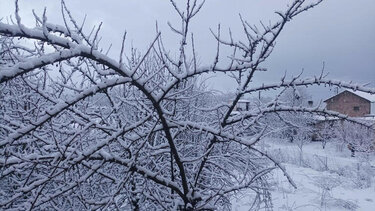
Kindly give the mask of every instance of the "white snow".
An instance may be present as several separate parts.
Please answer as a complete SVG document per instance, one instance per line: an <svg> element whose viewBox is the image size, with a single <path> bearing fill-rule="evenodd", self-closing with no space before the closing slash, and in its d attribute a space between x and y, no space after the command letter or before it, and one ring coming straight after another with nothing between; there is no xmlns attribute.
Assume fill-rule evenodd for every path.
<svg viewBox="0 0 375 211"><path fill-rule="evenodd" d="M375 155L371 154L357 153L356 157L351 157L350 152L345 146L340 146L329 142L324 150L319 142L313 142L308 144L303 147L302 162L300 162L300 152L298 148L295 144L286 142L282 143L279 141L268 140L263 146L265 150L282 160L287 171L297 185L297 189L293 188L280 170L274 170L272 177L272 198L273 210L277 211L281 210L306 211L319 211L323 210L336 211L354 210L365 211L370 211L375 210ZM235 211L242 211L249 210L251 203L252 193L248 192L240 195L232 199L232 209Z"/></svg>
<svg viewBox="0 0 375 211"><path fill-rule="evenodd" d="M358 91L354 91L347 89L347 91L348 91L359 96L368 100L371 102L375 102L375 94L371 94L366 92Z"/></svg>

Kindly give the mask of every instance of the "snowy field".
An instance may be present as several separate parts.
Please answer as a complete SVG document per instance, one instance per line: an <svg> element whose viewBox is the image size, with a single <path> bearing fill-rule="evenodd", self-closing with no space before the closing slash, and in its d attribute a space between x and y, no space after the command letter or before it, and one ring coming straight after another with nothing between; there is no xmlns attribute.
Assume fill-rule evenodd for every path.
<svg viewBox="0 0 375 211"><path fill-rule="evenodd" d="M268 140L261 145L268 153L281 160L287 171L297 185L297 189L294 189L283 175L283 172L279 170L273 172L273 176L271 184L272 188L271 192L272 196L273 210L300 211L340 211L347 210L370 211L375 210L375 158L374 154L370 155L363 153L359 153L353 158L346 146L333 143L328 143L325 149L323 149L321 143L317 142L308 143L302 147L302 158L300 149L295 144L287 142L281 143L274 140ZM249 210L249 195L245 193L232 201L233 205L233 210L238 211Z"/></svg>

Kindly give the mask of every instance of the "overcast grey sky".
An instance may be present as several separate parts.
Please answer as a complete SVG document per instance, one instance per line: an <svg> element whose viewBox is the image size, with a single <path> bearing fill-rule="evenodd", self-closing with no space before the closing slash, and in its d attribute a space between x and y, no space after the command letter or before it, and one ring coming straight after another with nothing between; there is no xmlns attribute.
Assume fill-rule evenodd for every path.
<svg viewBox="0 0 375 211"><path fill-rule="evenodd" d="M325 0L321 5L297 17L289 23L279 38L275 50L265 65L269 68L268 74L259 74L257 80L264 82L270 82L278 80L286 71L290 75L299 73L303 67L305 76L318 75L324 61L326 65L326 70L331 78L356 81L362 83L372 83L371 86L375 86L375 0ZM68 6L75 17L80 21L87 13L87 29L101 21L103 22L102 36L104 41L102 45L103 48L113 42L114 46L112 52L115 56L118 51L124 29L128 32L127 47L134 46L142 50L146 48L155 36L155 22L157 21L163 37L171 52L176 51L178 47L178 38L167 28L167 21L178 24L178 17L168 0L109 0L105 1L83 0L65 0ZM272 11L285 9L288 1L280 0L207 0L206 4L193 22L192 30L195 38L198 54L202 64L212 61L215 51L215 42L210 34L209 27L215 29L219 23L224 32L230 27L237 38L242 38L239 13L250 23L258 24L260 19L266 22L276 20L277 16ZM47 8L48 21L61 24L60 0L20 0L21 16L28 27L33 25L31 9L35 9L41 14L45 6ZM211 87L225 91L234 89L234 83L223 76L219 76L210 81ZM10 16L14 11L14 0L0 0L0 17ZM321 95L325 98L328 94L322 89L313 89L314 95Z"/></svg>

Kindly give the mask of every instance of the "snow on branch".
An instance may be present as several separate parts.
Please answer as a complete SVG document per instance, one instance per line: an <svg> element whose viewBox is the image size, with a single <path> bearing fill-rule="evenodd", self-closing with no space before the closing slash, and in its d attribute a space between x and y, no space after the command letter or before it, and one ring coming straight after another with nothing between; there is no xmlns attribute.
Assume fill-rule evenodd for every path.
<svg viewBox="0 0 375 211"><path fill-rule="evenodd" d="M172 210L223 210L229 207L232 195L242 191L252 191L263 200L254 200L271 209L269 187L267 182L269 174L276 167L283 171L290 184L294 186L293 178L278 160L260 149L259 145L269 137L281 131L286 127L299 127L299 118L303 120L303 127L307 127L315 114L338 118L368 126L359 120L319 107L307 107L302 104L290 104L283 98L289 88L293 89L292 97L302 97L299 88L315 85L334 86L375 94L375 89L364 85L327 79L323 76L302 79L300 75L288 80L283 77L280 82L255 86L256 77L268 70L262 66L272 53L277 39L287 24L299 14L316 6L323 1L293 0L285 11L276 12L279 19L275 23L252 25L240 15L239 21L243 28L244 40L235 40L230 30L229 39L225 40L220 26L211 32L216 43L212 50L215 54L210 65L199 66L194 38L190 28L206 1L190 0L183 3L171 0L171 5L180 19L180 25L166 23L180 42L174 47L175 57L165 46L158 25L154 36L144 53L133 48L127 54L126 31L122 36L121 47L115 59L110 56L111 46L105 51L100 48L102 23L85 33L86 16L81 25L74 18L65 1L61 1L62 25L56 25L47 21L46 9L41 16L33 12L36 25L32 27L23 25L16 0L15 23L0 23L0 191L0 209L57 209L92 210L97 209ZM231 96L224 96L209 90L200 82L204 73L213 74L219 72L226 73L237 82L236 92ZM281 91L271 100L265 103L260 99L245 100L248 94L271 90ZM231 55L224 55L223 47L231 49Z"/></svg>

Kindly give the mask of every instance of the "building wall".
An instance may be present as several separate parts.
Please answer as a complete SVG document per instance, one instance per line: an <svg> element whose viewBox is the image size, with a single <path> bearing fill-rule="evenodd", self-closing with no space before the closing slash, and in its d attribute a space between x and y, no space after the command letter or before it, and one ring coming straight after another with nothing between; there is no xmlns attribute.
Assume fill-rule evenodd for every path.
<svg viewBox="0 0 375 211"><path fill-rule="evenodd" d="M336 111L343 114L353 117L362 117L371 113L370 112L371 105L369 101L354 94L347 91L345 91L325 101L327 104L326 108L329 110ZM356 106L358 109L357 111L355 108Z"/></svg>

